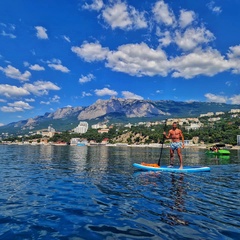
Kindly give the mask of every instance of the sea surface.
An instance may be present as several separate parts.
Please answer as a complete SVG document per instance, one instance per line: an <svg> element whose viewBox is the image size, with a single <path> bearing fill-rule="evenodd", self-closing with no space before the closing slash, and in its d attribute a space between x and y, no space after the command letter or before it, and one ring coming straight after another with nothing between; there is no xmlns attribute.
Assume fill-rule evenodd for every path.
<svg viewBox="0 0 240 240"><path fill-rule="evenodd" d="M222 239L240 239L240 150L231 150L230 158L218 158L205 155L205 150L189 148L183 150L184 165L193 165L211 166L211 172L181 174L177 173L145 172L138 171L131 166L135 162L158 163L160 149L156 148L90 146L92 147L64 146L36 146L0 145L0 239L47 239L68 239L72 240L85 239L89 240L102 239ZM165 148L161 158L161 164L165 165L169 163L169 149ZM178 164L177 157L174 163Z"/></svg>

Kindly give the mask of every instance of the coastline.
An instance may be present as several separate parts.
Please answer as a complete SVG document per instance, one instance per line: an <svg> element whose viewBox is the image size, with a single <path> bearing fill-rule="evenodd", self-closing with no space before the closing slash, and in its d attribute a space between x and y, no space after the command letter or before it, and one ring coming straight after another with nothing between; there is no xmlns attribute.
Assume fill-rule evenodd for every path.
<svg viewBox="0 0 240 240"><path fill-rule="evenodd" d="M116 147L121 147L142 148L146 147L153 148L168 148L171 146L168 144L159 144L155 143L151 144L132 144L130 145L126 143L122 143L108 144L97 143L91 144L89 143L83 146L78 146L75 144L70 145L66 144L48 143L27 143L29 142L21 143L8 143L2 142L0 145L11 145L30 146L71 146L84 147L89 146L89 147L93 146L97 146ZM189 145L185 145L185 148L208 149L210 145L202 144L191 144ZM226 149L233 150L240 150L240 146L232 146Z"/></svg>

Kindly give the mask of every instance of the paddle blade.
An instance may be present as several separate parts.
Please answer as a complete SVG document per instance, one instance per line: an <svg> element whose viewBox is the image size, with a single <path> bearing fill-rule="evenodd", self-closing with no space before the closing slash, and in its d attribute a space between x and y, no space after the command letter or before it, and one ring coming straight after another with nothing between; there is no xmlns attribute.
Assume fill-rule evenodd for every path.
<svg viewBox="0 0 240 240"><path fill-rule="evenodd" d="M146 163L142 162L141 165L153 167L159 168L160 166L158 164L154 163Z"/></svg>

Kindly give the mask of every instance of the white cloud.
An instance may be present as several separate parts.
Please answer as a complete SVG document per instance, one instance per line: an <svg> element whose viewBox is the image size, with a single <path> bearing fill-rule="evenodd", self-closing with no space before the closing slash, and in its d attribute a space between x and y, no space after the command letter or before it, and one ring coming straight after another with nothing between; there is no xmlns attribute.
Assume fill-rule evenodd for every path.
<svg viewBox="0 0 240 240"><path fill-rule="evenodd" d="M176 34L175 39L176 44L182 49L182 50L187 51L191 50L199 46L199 45L206 44L214 40L215 39L214 35L203 27L193 28L192 27L187 29L183 33L177 30L175 33Z"/></svg>
<svg viewBox="0 0 240 240"><path fill-rule="evenodd" d="M98 96L106 96L104 95L116 96L118 93L115 91L108 88L104 88L102 89L98 89L94 90L95 94Z"/></svg>
<svg viewBox="0 0 240 240"><path fill-rule="evenodd" d="M103 19L110 25L112 29L118 28L127 30L134 29L146 28L147 27L147 23L144 14L144 12L140 12L135 9L134 7L130 6L129 6L124 2L117 1L115 4L107 6L103 11L102 14Z"/></svg>
<svg viewBox="0 0 240 240"><path fill-rule="evenodd" d="M236 45L238 46L233 46L229 48L229 53L228 51L227 55L229 59L229 62L232 68L232 73L237 74L239 74L240 72L240 45Z"/></svg>
<svg viewBox="0 0 240 240"><path fill-rule="evenodd" d="M207 5L207 6L209 9L210 10L214 13L218 15L219 14L223 11L222 10L220 6L215 6L215 2L214 1L210 1Z"/></svg>
<svg viewBox="0 0 240 240"><path fill-rule="evenodd" d="M171 44L172 40L171 32L170 31L166 31L162 33L159 27L157 27L156 34L159 38L160 45L164 47L169 46L167 45Z"/></svg>
<svg viewBox="0 0 240 240"><path fill-rule="evenodd" d="M180 10L179 24L181 28L185 28L187 26L193 24L191 23L195 20L195 16L196 17L194 12L192 11Z"/></svg>
<svg viewBox="0 0 240 240"><path fill-rule="evenodd" d="M89 43L85 42L79 47L73 47L70 49L80 57L84 59L85 61L89 62L96 61L100 61L105 59L109 51L109 49L107 48L103 48L98 42L96 43Z"/></svg>
<svg viewBox="0 0 240 240"><path fill-rule="evenodd" d="M107 66L116 71L128 73L128 74L138 76L144 76L142 75L152 76L157 75L166 76L168 71L169 65L165 52L159 48L155 50L149 47L144 43L139 44L128 44L120 46L117 51L108 54L108 61Z"/></svg>
<svg viewBox="0 0 240 240"><path fill-rule="evenodd" d="M89 74L86 76L81 75L81 78L79 78L79 82L82 83L84 83L92 81L95 77L93 74Z"/></svg>
<svg viewBox="0 0 240 240"><path fill-rule="evenodd" d="M15 35L11 33L7 33L3 30L0 34L1 35L5 37L8 37L13 39L16 38L16 35Z"/></svg>
<svg viewBox="0 0 240 240"><path fill-rule="evenodd" d="M30 92L38 96L45 95L47 95L50 90L60 90L60 88L56 85L49 81L37 81L32 84L24 84L23 88L29 92Z"/></svg>
<svg viewBox="0 0 240 240"><path fill-rule="evenodd" d="M67 67L63 66L61 60L57 59L52 59L51 61L47 61L49 67L55 70L60 71L66 73L70 72L70 71Z"/></svg>
<svg viewBox="0 0 240 240"><path fill-rule="evenodd" d="M64 35L63 38L65 40L70 43L71 42L70 38Z"/></svg>
<svg viewBox="0 0 240 240"><path fill-rule="evenodd" d="M5 125L2 123L0 123L0 127L3 126Z"/></svg>
<svg viewBox="0 0 240 240"><path fill-rule="evenodd" d="M229 50L228 54L227 54L230 59L240 58L240 45L235 45L237 46L233 46L229 48Z"/></svg>
<svg viewBox="0 0 240 240"><path fill-rule="evenodd" d="M0 25L3 29L0 34L1 36L6 37L13 39L17 38L16 37L16 35L15 35L11 32L15 31L15 27L16 29L15 25L11 24L8 24L0 23Z"/></svg>
<svg viewBox="0 0 240 240"><path fill-rule="evenodd" d="M39 39L48 39L48 36L46 32L47 32L47 29L41 26L36 26L35 29L37 30L37 34L36 34Z"/></svg>
<svg viewBox="0 0 240 240"><path fill-rule="evenodd" d="M16 79L22 81L28 81L31 76L31 73L29 71L25 71L23 74L16 68L10 65L9 64L6 68L0 67L0 70L5 73L6 76L10 78Z"/></svg>
<svg viewBox="0 0 240 240"><path fill-rule="evenodd" d="M16 101L13 103L8 103L8 106L4 106L0 108L1 111L4 112L17 112L27 110L33 109L31 108L34 108L27 103L22 101Z"/></svg>
<svg viewBox="0 0 240 240"><path fill-rule="evenodd" d="M83 9L92 10L98 11L102 9L104 5L102 0L93 0L93 3L91 4L84 3L86 4L83 6Z"/></svg>
<svg viewBox="0 0 240 240"><path fill-rule="evenodd" d="M55 70L60 71L66 73L70 72L70 70L66 67L60 64L48 64L49 67Z"/></svg>
<svg viewBox="0 0 240 240"><path fill-rule="evenodd" d="M0 84L0 95L2 95L9 98L15 97L19 97L23 96L30 95L29 91L28 91L25 89L21 87L14 86L6 84Z"/></svg>
<svg viewBox="0 0 240 240"><path fill-rule="evenodd" d="M35 99L31 98L26 98L25 101L28 102L35 102Z"/></svg>
<svg viewBox="0 0 240 240"><path fill-rule="evenodd" d="M232 104L240 104L240 95L235 95L230 98L228 99L230 100Z"/></svg>
<svg viewBox="0 0 240 240"><path fill-rule="evenodd" d="M208 93L204 95L207 99L208 102L213 102L222 103L226 103L228 99L227 97L219 95L217 95L210 93Z"/></svg>
<svg viewBox="0 0 240 240"><path fill-rule="evenodd" d="M82 97L88 97L93 95L90 93L88 93L84 91L82 93Z"/></svg>
<svg viewBox="0 0 240 240"><path fill-rule="evenodd" d="M45 70L45 68L37 64L33 65L31 65L28 67L32 70L37 71L41 71Z"/></svg>
<svg viewBox="0 0 240 240"><path fill-rule="evenodd" d="M152 11L154 15L155 20L159 23L163 24L167 26L172 26L174 25L176 20L175 19L174 13L172 11L164 1L157 1L152 9Z"/></svg>
<svg viewBox="0 0 240 240"><path fill-rule="evenodd" d="M162 94L163 92L163 90L156 90L157 95L158 94Z"/></svg>
<svg viewBox="0 0 240 240"><path fill-rule="evenodd" d="M125 99L136 99L140 100L144 99L144 98L140 96L129 91L122 91L122 94Z"/></svg>
<svg viewBox="0 0 240 240"><path fill-rule="evenodd" d="M1 101L2 103L7 101L4 99L0 99L0 103ZM1 87L1 86L0 85L0 87Z"/></svg>
<svg viewBox="0 0 240 240"><path fill-rule="evenodd" d="M50 101L45 102L47 101L40 101L40 105L41 104L49 105L50 103Z"/></svg>
<svg viewBox="0 0 240 240"><path fill-rule="evenodd" d="M16 101L13 103L8 103L9 106L14 107L25 109L30 109L34 108L27 103L22 101Z"/></svg>
<svg viewBox="0 0 240 240"><path fill-rule="evenodd" d="M57 95L55 95L49 100L52 102L58 103L60 99L61 98Z"/></svg>
<svg viewBox="0 0 240 240"><path fill-rule="evenodd" d="M212 76L216 74L224 71L229 69L230 65L228 61L224 59L224 57L216 50L209 48L210 49L204 51L202 50L196 50L196 51L183 56L177 57L171 60L171 65L173 72L172 76L175 77L183 77L187 79L200 75Z"/></svg>

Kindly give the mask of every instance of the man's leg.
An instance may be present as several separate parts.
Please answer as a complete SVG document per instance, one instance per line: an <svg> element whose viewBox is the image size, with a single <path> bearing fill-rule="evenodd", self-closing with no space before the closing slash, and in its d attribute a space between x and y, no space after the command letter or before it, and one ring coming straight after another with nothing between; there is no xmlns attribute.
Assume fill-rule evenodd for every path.
<svg viewBox="0 0 240 240"><path fill-rule="evenodd" d="M177 151L179 159L180 164L180 168L178 169L182 169L183 168L183 164L182 157L181 148L178 148Z"/></svg>
<svg viewBox="0 0 240 240"><path fill-rule="evenodd" d="M174 149L173 151L170 147L170 165L173 166L174 160Z"/></svg>

